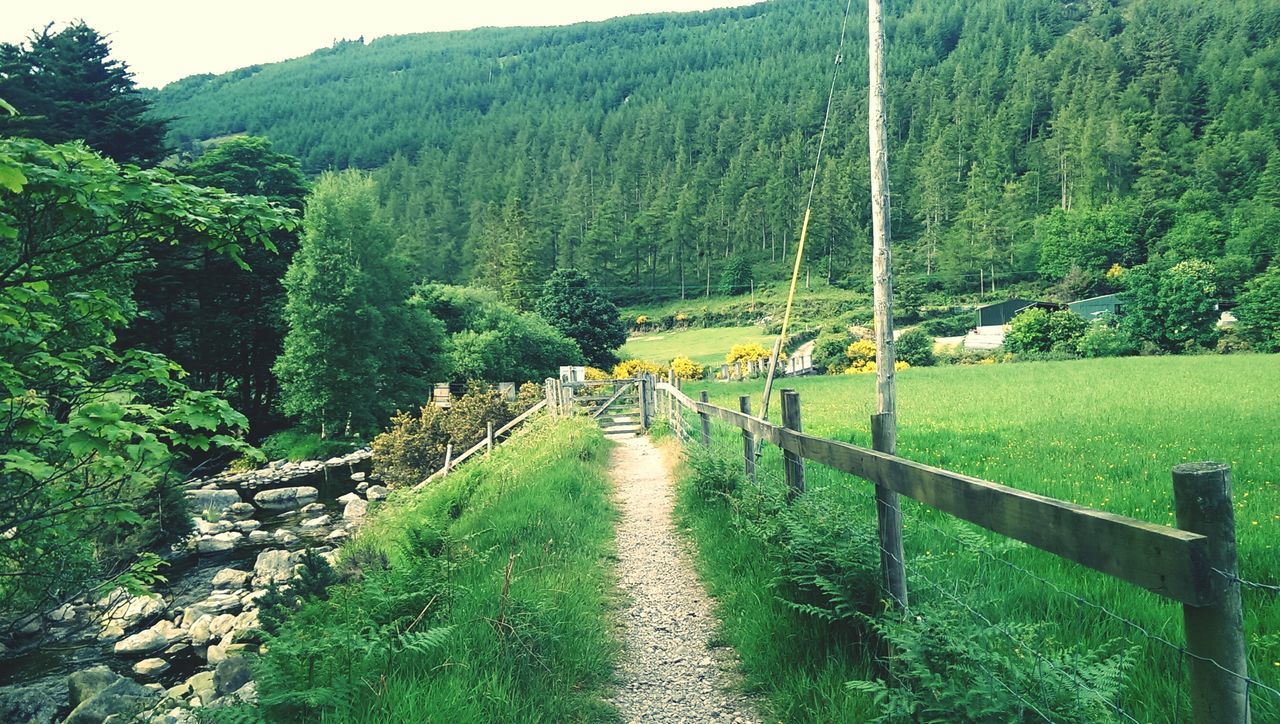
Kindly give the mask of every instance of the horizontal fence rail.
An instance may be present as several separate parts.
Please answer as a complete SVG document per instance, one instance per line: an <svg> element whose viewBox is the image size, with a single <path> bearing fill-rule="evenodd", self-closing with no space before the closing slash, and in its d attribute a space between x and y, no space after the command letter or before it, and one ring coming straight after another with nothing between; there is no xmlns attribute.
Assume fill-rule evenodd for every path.
<svg viewBox="0 0 1280 724"><path fill-rule="evenodd" d="M455 458L448 454L444 467L432 474L416 485L414 489L420 488L438 478L445 476L454 468L482 450L491 451L498 437L509 432L548 406L548 401L544 399L535 404L523 413L494 431L490 426L485 438L471 448Z"/></svg>

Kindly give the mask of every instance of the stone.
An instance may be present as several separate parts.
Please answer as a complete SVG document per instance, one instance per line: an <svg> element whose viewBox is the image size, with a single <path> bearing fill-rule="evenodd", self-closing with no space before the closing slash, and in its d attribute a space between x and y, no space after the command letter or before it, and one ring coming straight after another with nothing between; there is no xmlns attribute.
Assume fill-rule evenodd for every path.
<svg viewBox="0 0 1280 724"><path fill-rule="evenodd" d="M271 540L272 540L272 535L266 531L260 530L254 530L249 533L248 538L249 543L254 544L263 544Z"/></svg>
<svg viewBox="0 0 1280 724"><path fill-rule="evenodd" d="M49 621L56 623L68 623L74 620L78 613L76 607L69 603L67 603L48 613L46 616Z"/></svg>
<svg viewBox="0 0 1280 724"><path fill-rule="evenodd" d="M350 533L344 529L338 529L331 532L326 538L326 540L336 543L343 541L350 537Z"/></svg>
<svg viewBox="0 0 1280 724"><path fill-rule="evenodd" d="M191 648L191 644L185 641L181 641L170 646L163 651L163 654L167 656L173 656L184 652Z"/></svg>
<svg viewBox="0 0 1280 724"><path fill-rule="evenodd" d="M60 720L58 713L64 701L65 690L61 680L55 677L27 685L0 687L0 722L28 722L34 724L51 724Z"/></svg>
<svg viewBox="0 0 1280 724"><path fill-rule="evenodd" d="M133 670L135 674L146 677L152 677L162 673L170 668L170 664L162 658L153 658L144 659L133 666Z"/></svg>
<svg viewBox="0 0 1280 724"><path fill-rule="evenodd" d="M365 482L360 482L355 489L356 493L365 493L369 487L369 483Z"/></svg>
<svg viewBox="0 0 1280 724"><path fill-rule="evenodd" d="M113 649L116 654L127 655L144 654L159 650L184 637L185 633L168 620L162 620L154 626L117 642Z"/></svg>
<svg viewBox="0 0 1280 724"><path fill-rule="evenodd" d="M305 520L299 526L304 529L312 529L327 526L331 524L332 520L328 514Z"/></svg>
<svg viewBox="0 0 1280 724"><path fill-rule="evenodd" d="M229 521L221 520L211 522L199 517L193 517L193 522L198 534L211 536L231 530L232 525Z"/></svg>
<svg viewBox="0 0 1280 724"><path fill-rule="evenodd" d="M285 583L292 579L297 565L301 558L301 553L278 549L265 551L259 554L255 562L253 584L256 588L264 588L272 583Z"/></svg>
<svg viewBox="0 0 1280 724"><path fill-rule="evenodd" d="M273 537L275 540L284 545L293 545L299 541L299 537L295 534L285 529L279 529L274 532Z"/></svg>
<svg viewBox="0 0 1280 724"><path fill-rule="evenodd" d="M214 676L214 671L203 671L192 676L186 682L187 686L191 689L194 695L204 701L211 701L215 698L214 693L215 690L213 682Z"/></svg>
<svg viewBox="0 0 1280 724"><path fill-rule="evenodd" d="M72 673L67 678L67 686L70 705L73 709L83 702L93 697L123 677L110 669L105 665L99 665Z"/></svg>
<svg viewBox="0 0 1280 724"><path fill-rule="evenodd" d="M219 514L229 509L232 505L241 502L240 494L234 490L214 488L210 489L190 490L186 492L188 509L194 513L212 513Z"/></svg>
<svg viewBox="0 0 1280 724"><path fill-rule="evenodd" d="M259 521L252 519L245 520L242 520L235 524L236 529L242 532L249 533L261 527L261 523Z"/></svg>
<svg viewBox="0 0 1280 724"><path fill-rule="evenodd" d="M353 482L359 483L365 481L367 476L366 472L354 472L350 477Z"/></svg>
<svg viewBox="0 0 1280 724"><path fill-rule="evenodd" d="M239 609L242 605L239 592L214 592L216 593L201 603L200 607L214 614L223 613Z"/></svg>
<svg viewBox="0 0 1280 724"><path fill-rule="evenodd" d="M211 625L214 618L211 614L204 614L194 621L188 630L192 645L197 646L205 646L213 636L211 629Z"/></svg>
<svg viewBox="0 0 1280 724"><path fill-rule="evenodd" d="M246 594L242 598L243 605L246 612L256 608L258 600L267 594L266 589L259 589Z"/></svg>
<svg viewBox="0 0 1280 724"><path fill-rule="evenodd" d="M214 693L216 697L222 697L237 691L250 682L252 678L252 672L248 661L242 657L234 657L225 660L217 665L214 671L213 680Z"/></svg>
<svg viewBox="0 0 1280 724"><path fill-rule="evenodd" d="M120 626L112 624L104 627L96 638L101 642L115 641L125 636L125 630Z"/></svg>
<svg viewBox="0 0 1280 724"><path fill-rule="evenodd" d="M235 625L237 617L232 614L220 614L211 620L209 626L209 631L212 638L220 638L225 636L230 633Z"/></svg>
<svg viewBox="0 0 1280 724"><path fill-rule="evenodd" d="M389 495L389 490L385 487L381 485L371 485L365 492L367 499L371 501L378 501L383 500Z"/></svg>
<svg viewBox="0 0 1280 724"><path fill-rule="evenodd" d="M235 503L228 507L227 512L239 519L251 518L256 510L252 504L242 501Z"/></svg>
<svg viewBox="0 0 1280 724"><path fill-rule="evenodd" d="M363 501L360 495L353 492L351 493L347 493L337 498L337 502L345 504L348 504L355 501Z"/></svg>
<svg viewBox="0 0 1280 724"><path fill-rule="evenodd" d="M252 575L251 573L228 567L222 569L215 574L212 580L212 584L215 588L230 589L236 589L245 587L248 583Z"/></svg>
<svg viewBox="0 0 1280 724"><path fill-rule="evenodd" d="M162 696L156 692L147 688L128 678L122 677L92 697L78 704L64 722L64 724L105 724L108 720L121 721L132 721L134 717L153 706Z"/></svg>
<svg viewBox="0 0 1280 724"><path fill-rule="evenodd" d="M287 487L261 491L254 496L254 501L259 507L269 511L279 511L292 510L315 501L319 494L316 488L308 486L299 486L297 487Z"/></svg>
<svg viewBox="0 0 1280 724"><path fill-rule="evenodd" d="M232 531L218 534L210 537L202 537L197 542L197 550L201 553L213 553L231 550L244 538L243 533Z"/></svg>
<svg viewBox="0 0 1280 724"><path fill-rule="evenodd" d="M304 506L297 512L304 516L314 516L325 512L326 508L322 503L311 503Z"/></svg>
<svg viewBox="0 0 1280 724"><path fill-rule="evenodd" d="M100 618L104 628L114 625L126 630L145 623L165 610L166 606L164 599L158 593L141 596L131 596L122 589L116 589L98 602L98 606L104 610Z"/></svg>
<svg viewBox="0 0 1280 724"><path fill-rule="evenodd" d="M230 695L232 698L237 699L243 702L251 704L257 702L256 682L249 681Z"/></svg>
<svg viewBox="0 0 1280 724"><path fill-rule="evenodd" d="M367 513L368 503L364 500L357 497L356 499L346 503L343 512L344 519L351 521L358 521L363 519Z"/></svg>

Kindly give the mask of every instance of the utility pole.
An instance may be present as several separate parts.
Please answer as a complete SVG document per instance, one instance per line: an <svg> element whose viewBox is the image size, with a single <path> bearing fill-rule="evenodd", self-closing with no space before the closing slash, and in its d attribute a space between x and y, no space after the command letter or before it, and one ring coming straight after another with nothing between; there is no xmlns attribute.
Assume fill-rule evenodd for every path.
<svg viewBox="0 0 1280 724"><path fill-rule="evenodd" d="M873 447L882 453L896 454L896 395L892 276L890 245L890 200L887 171L886 126L884 96L884 42L882 0L868 0L869 62L869 136L871 204L873 237L873 296L877 375L876 395L877 413L872 419ZM877 485L876 496L883 583L897 608L906 610L907 604L902 536L902 521L898 494Z"/></svg>

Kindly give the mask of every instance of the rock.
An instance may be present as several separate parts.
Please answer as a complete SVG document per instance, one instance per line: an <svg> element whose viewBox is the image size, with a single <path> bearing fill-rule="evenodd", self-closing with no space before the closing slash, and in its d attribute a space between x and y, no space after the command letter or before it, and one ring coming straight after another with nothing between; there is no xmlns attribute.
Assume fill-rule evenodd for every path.
<svg viewBox="0 0 1280 724"><path fill-rule="evenodd" d="M228 507L227 512L237 519L244 519L252 517L256 509L252 504L241 501L235 503Z"/></svg>
<svg viewBox="0 0 1280 724"><path fill-rule="evenodd" d="M312 516L323 513L326 509L324 505L320 503L311 503L302 507L298 512L304 516Z"/></svg>
<svg viewBox="0 0 1280 724"><path fill-rule="evenodd" d="M252 575L251 573L228 567L222 569L215 574L212 580L212 584L215 588L230 589L236 589L245 587L248 583Z"/></svg>
<svg viewBox="0 0 1280 724"><path fill-rule="evenodd" d="M153 658L144 659L133 666L133 670L135 674L146 677L153 677L169 669L171 664L161 658Z"/></svg>
<svg viewBox="0 0 1280 724"><path fill-rule="evenodd" d="M235 625L237 618L234 614L222 614L213 618L209 624L209 630L211 638L222 638L231 632Z"/></svg>
<svg viewBox="0 0 1280 724"><path fill-rule="evenodd" d="M217 698L237 691L250 682L252 674L248 661L242 657L232 657L218 664L214 671L213 680L214 693Z"/></svg>
<svg viewBox="0 0 1280 724"><path fill-rule="evenodd" d="M269 511L281 511L295 509L315 501L319 494L317 488L306 486L288 487L261 491L254 496L254 502L260 507Z"/></svg>
<svg viewBox="0 0 1280 724"><path fill-rule="evenodd" d="M198 540L197 545L198 552L203 553L211 553L228 551L234 548L244 536L239 532L232 531L218 534L210 537L203 537Z"/></svg>
<svg viewBox="0 0 1280 724"><path fill-rule="evenodd" d="M115 643L114 653L124 655L131 655L144 654L159 650L178 640L185 635L182 629L177 628L171 621L162 620L154 626Z"/></svg>
<svg viewBox="0 0 1280 724"><path fill-rule="evenodd" d="M117 721L132 721L134 717L153 706L161 697L158 693L140 685L131 679L120 677L120 679L92 697L78 704L63 724L105 724L108 720Z"/></svg>
<svg viewBox="0 0 1280 724"><path fill-rule="evenodd" d="M272 540L272 535L262 530L254 530L249 533L248 538L249 543L254 544L263 544L271 540Z"/></svg>
<svg viewBox="0 0 1280 724"><path fill-rule="evenodd" d="M125 634L125 630L120 626L112 624L104 627L96 638L101 642L113 641L122 638Z"/></svg>
<svg viewBox="0 0 1280 724"><path fill-rule="evenodd" d="M371 485L365 492L367 499L371 501L376 501L383 500L389 495L389 490L385 487L381 485Z"/></svg>
<svg viewBox="0 0 1280 724"><path fill-rule="evenodd" d="M318 528L330 525L332 521L331 517L328 514L305 520L299 526L304 529L311 529Z"/></svg>
<svg viewBox="0 0 1280 724"><path fill-rule="evenodd" d="M257 610L246 611L237 616L231 628L232 634L259 628L259 615Z"/></svg>
<svg viewBox="0 0 1280 724"><path fill-rule="evenodd" d="M30 722L34 724L49 724L60 720L58 713L65 703L66 690L65 680L59 677L50 677L31 684L0 687L0 722Z"/></svg>
<svg viewBox="0 0 1280 724"><path fill-rule="evenodd" d="M199 517L193 517L193 522L198 534L211 536L231 530L232 525L229 521L221 520L211 522Z"/></svg>
<svg viewBox="0 0 1280 724"><path fill-rule="evenodd" d="M366 482L361 482L356 486L355 491L358 493L365 493L370 485Z"/></svg>
<svg viewBox="0 0 1280 724"><path fill-rule="evenodd" d="M242 597L242 603L246 612L256 608L258 599L259 599L268 593L264 588L250 592Z"/></svg>
<svg viewBox="0 0 1280 724"><path fill-rule="evenodd" d="M354 472L349 478L354 482L359 483L365 481L367 476L366 472Z"/></svg>
<svg viewBox="0 0 1280 724"><path fill-rule="evenodd" d="M358 521L363 519L367 513L368 503L364 500L357 497L356 499L346 503L343 512L344 519L351 521Z"/></svg>
<svg viewBox="0 0 1280 724"><path fill-rule="evenodd" d="M184 641L181 641L170 646L163 651L164 656L173 656L184 652L191 648L191 644Z"/></svg>
<svg viewBox="0 0 1280 724"><path fill-rule="evenodd" d="M274 532L273 537L274 539L284 545L291 545L299 541L298 536L285 529L279 529Z"/></svg>
<svg viewBox="0 0 1280 724"><path fill-rule="evenodd" d="M190 711L181 707L175 707L167 711L163 716L157 715L151 719L151 724L194 724L199 720Z"/></svg>
<svg viewBox="0 0 1280 724"><path fill-rule="evenodd" d="M56 623L68 623L72 621L76 618L78 611L74 605L67 603L48 613L45 617L50 621Z"/></svg>
<svg viewBox="0 0 1280 724"><path fill-rule="evenodd" d="M336 499L338 503L348 504L355 501L361 501L363 500L360 495L353 492L342 495Z"/></svg>
<svg viewBox="0 0 1280 724"><path fill-rule="evenodd" d="M284 550L270 550L260 553L255 562L253 584L256 588L264 588L272 583L285 583L292 579L296 567L301 558L301 553Z"/></svg>
<svg viewBox="0 0 1280 724"><path fill-rule="evenodd" d="M195 693L189 684L184 682L174 686L166 690L166 696L170 699L177 701L182 701Z"/></svg>
<svg viewBox="0 0 1280 724"><path fill-rule="evenodd" d="M93 697L123 677L110 669L105 665L98 665L93 667L72 673L67 678L67 686L70 705L73 709L83 702Z"/></svg>
<svg viewBox="0 0 1280 724"><path fill-rule="evenodd" d="M104 628L114 625L126 630L145 623L165 610L166 606L164 599L158 594L154 594L132 597L122 589L116 589L99 601L98 606L104 610L100 618Z"/></svg>
<svg viewBox="0 0 1280 724"><path fill-rule="evenodd" d="M210 489L190 490L186 492L188 509L194 513L202 513L207 512L219 514L229 509L233 505L242 501L239 494L236 490Z"/></svg>
<svg viewBox="0 0 1280 724"><path fill-rule="evenodd" d="M204 671L190 677L186 683L190 688L195 696L206 702L214 700L214 686L213 682L214 676L214 671Z"/></svg>
<svg viewBox="0 0 1280 724"><path fill-rule="evenodd" d="M197 646L205 646L213 636L211 629L211 625L214 619L213 615L205 614L194 621L189 628L189 633L192 645Z"/></svg>
<svg viewBox="0 0 1280 724"><path fill-rule="evenodd" d="M249 533L261 527L261 523L259 521L252 519L246 519L248 520L243 520L236 523L236 529L242 532Z"/></svg>
<svg viewBox="0 0 1280 724"><path fill-rule="evenodd" d="M242 606L240 594L237 590L237 592L216 592L211 597L200 603L200 607L210 613L216 614L231 611L238 609Z"/></svg>

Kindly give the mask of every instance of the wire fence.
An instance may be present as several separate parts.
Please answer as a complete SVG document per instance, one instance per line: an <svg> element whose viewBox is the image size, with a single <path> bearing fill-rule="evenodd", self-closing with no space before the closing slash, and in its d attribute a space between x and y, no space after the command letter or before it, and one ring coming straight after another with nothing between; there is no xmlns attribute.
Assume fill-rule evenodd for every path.
<svg viewBox="0 0 1280 724"><path fill-rule="evenodd" d="M903 519L905 562L913 595L903 614L924 625L940 603L996 636L982 640L994 649L1001 642L1004 650L991 652L995 661L1020 662L1030 674L1011 679L1006 666L997 671L980 658L964 662L965 669L975 671L1026 707L1026 716L1045 721L1096 720L1079 714L1092 706L1114 721L1188 721L1193 708L1187 685L1187 662L1194 660L1214 667L1242 684L1255 721L1280 721L1280 689L1255 675L1242 675L1217 661L1187 651L1179 605L1153 593L1127 585L902 497L895 510ZM897 560L875 536L876 504L866 480L810 460L805 462L806 495L825 496L838 502L849 516L867 523L869 539L879 554ZM686 453L702 446L704 418L669 399L659 402L656 420L681 442ZM754 485L786 491L781 449L768 445L754 460ZM741 428L712 418L710 453L745 461ZM1213 573L1278 605L1280 586L1251 580L1214 568ZM1099 678L1100 660L1108 654L1122 655L1123 685ZM1249 672L1280 672L1280 663L1258 659L1265 651L1250 657ZM1062 684L1072 689L1072 699L1064 709ZM890 600L881 581L880 598Z"/></svg>

